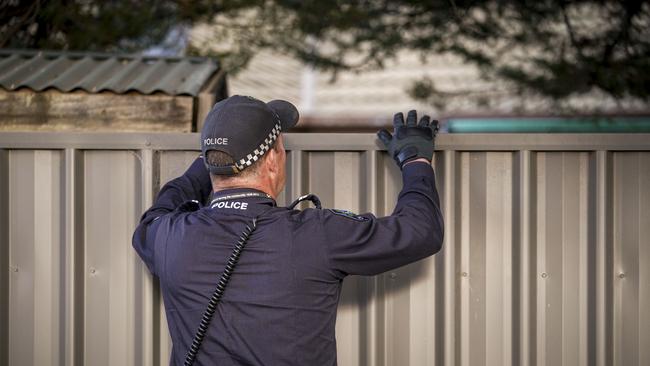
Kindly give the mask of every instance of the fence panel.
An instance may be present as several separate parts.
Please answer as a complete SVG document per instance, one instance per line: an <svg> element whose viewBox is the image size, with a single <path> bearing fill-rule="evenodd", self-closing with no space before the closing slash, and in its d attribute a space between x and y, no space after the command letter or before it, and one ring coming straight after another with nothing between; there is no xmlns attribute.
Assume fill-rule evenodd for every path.
<svg viewBox="0 0 650 366"><path fill-rule="evenodd" d="M434 257L373 277L351 276L344 283L336 327L339 365L465 365L620 365L650 365L650 318L643 309L650 308L650 158L650 134L587 135L440 135L434 163L446 226L444 249ZM150 275L131 247L131 236L140 216L163 184L181 174L198 154L196 134L0 133L0 364L19 365L167 365L171 347L158 281ZM370 134L286 134L288 184L277 201L282 205L305 193L317 193L324 206L385 215L391 213L401 186L400 172Z"/></svg>

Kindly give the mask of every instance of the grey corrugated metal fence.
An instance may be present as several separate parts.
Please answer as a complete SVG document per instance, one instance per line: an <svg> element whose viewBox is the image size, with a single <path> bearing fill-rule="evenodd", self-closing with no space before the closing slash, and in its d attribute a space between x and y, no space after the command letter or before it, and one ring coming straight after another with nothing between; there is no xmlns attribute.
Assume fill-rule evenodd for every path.
<svg viewBox="0 0 650 366"><path fill-rule="evenodd" d="M650 364L650 230L650 135L442 135L434 162L445 215L446 233L444 250L434 257L376 277L353 277L346 279L337 322L339 365L351 365L599 365L638 366ZM198 135L3 133L0 137L0 365L166 365L170 347L158 286L131 249L131 234L142 211L148 207L161 184L180 174L197 154ZM401 185L399 173L370 134L287 134L288 184L281 203L309 191L318 194L326 206L384 215L390 213Z"/></svg>

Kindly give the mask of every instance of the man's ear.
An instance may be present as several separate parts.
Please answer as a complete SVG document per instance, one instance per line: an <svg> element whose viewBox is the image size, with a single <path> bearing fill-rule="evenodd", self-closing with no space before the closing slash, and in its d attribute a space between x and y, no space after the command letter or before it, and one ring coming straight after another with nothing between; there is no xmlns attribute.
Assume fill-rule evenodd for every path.
<svg viewBox="0 0 650 366"><path fill-rule="evenodd" d="M274 147L270 149L269 150L266 155L267 155L266 158L269 171L276 173L278 169L277 165L278 161L278 151L275 147L275 144Z"/></svg>

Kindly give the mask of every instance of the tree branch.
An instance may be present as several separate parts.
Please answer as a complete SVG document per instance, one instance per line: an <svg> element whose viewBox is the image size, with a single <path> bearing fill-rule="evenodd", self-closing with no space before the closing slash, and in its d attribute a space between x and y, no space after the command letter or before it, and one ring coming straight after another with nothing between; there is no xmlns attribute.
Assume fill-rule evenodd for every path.
<svg viewBox="0 0 650 366"><path fill-rule="evenodd" d="M40 9L40 0L36 0L31 4L29 8L17 22L14 26L7 30L3 38L0 39L0 48L5 47L9 40L14 36L17 31L27 23L32 21L37 14Z"/></svg>
<svg viewBox="0 0 650 366"><path fill-rule="evenodd" d="M563 2L561 6L561 12L567 33L570 41L572 45L576 50L581 60L585 60L586 59L584 54L582 48L576 39L574 30L571 23L566 11L566 7L567 3Z"/></svg>

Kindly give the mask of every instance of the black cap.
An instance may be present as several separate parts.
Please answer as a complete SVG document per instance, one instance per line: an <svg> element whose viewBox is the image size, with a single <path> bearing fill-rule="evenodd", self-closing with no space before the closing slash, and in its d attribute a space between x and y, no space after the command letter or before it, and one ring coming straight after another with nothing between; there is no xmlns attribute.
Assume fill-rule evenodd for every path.
<svg viewBox="0 0 650 366"><path fill-rule="evenodd" d="M216 103L205 119L201 135L201 143L202 153L205 159L207 151L216 150L226 153L232 157L235 162L233 166L216 166L205 163L210 173L220 175L233 175L250 166L262 157L273 145L282 131L286 131L298 122L299 116L297 109L293 104L283 100L276 100L266 103L252 97L235 95Z"/></svg>

